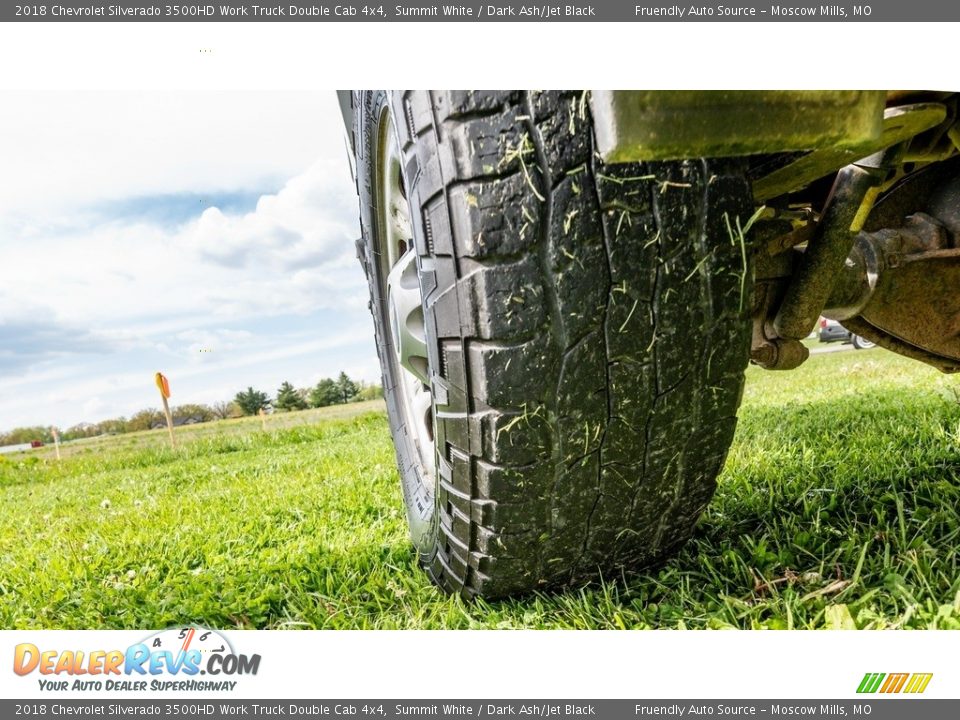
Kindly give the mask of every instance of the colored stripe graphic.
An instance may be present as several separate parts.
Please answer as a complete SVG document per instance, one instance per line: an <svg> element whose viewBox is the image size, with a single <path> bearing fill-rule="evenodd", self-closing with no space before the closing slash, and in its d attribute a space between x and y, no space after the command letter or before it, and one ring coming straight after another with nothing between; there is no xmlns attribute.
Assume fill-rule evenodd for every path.
<svg viewBox="0 0 960 720"><path fill-rule="evenodd" d="M857 690L857 693L867 693L867 694L876 692L881 682L885 678L885 673L866 673L860 685Z"/></svg>
<svg viewBox="0 0 960 720"><path fill-rule="evenodd" d="M884 687L881 689L881 693L899 693L909 677L909 673L894 673L889 675Z"/></svg>
<svg viewBox="0 0 960 720"><path fill-rule="evenodd" d="M923 693L933 677L933 673L893 673L889 674L879 673L866 673L856 691L859 694L870 694L874 693L893 694L903 693L914 694Z"/></svg>
<svg viewBox="0 0 960 720"><path fill-rule="evenodd" d="M904 691L906 693L923 693L932 678L933 674L931 673L916 673L911 676L910 681Z"/></svg>

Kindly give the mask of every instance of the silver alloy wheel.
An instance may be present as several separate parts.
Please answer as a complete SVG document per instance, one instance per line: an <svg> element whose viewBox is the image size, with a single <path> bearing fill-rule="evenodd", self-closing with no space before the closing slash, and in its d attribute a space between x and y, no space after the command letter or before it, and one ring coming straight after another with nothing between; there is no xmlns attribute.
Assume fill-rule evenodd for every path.
<svg viewBox="0 0 960 720"><path fill-rule="evenodd" d="M861 336L857 335L852 335L852 343L856 349L869 349L875 347L875 343Z"/></svg>
<svg viewBox="0 0 960 720"><path fill-rule="evenodd" d="M435 449L432 402L422 300L407 197L401 171L401 156L392 117L385 108L381 117L376 170L376 217L378 236L380 287L385 289L387 314L385 325L398 394L398 401L409 436L415 445L425 476L426 485L432 493L435 480Z"/></svg>

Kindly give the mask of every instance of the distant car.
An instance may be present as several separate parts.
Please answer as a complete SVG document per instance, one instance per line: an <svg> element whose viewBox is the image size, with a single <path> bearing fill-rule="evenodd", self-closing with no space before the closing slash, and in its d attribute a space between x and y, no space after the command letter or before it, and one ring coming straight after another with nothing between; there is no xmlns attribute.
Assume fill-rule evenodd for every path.
<svg viewBox="0 0 960 720"><path fill-rule="evenodd" d="M852 333L842 326L839 322L821 316L819 324L819 331L818 336L820 342L827 343L834 342L851 343L855 349L866 349L874 347L875 343L861 336Z"/></svg>

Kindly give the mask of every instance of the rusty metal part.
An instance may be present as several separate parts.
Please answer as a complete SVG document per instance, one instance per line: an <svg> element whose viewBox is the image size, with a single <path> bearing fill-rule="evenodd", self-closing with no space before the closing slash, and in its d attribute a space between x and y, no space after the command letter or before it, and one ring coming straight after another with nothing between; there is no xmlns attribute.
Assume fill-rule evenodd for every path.
<svg viewBox="0 0 960 720"><path fill-rule="evenodd" d="M840 274L825 308L831 318L839 320L847 319L839 308L849 304L850 298L875 291L878 283L872 277L911 264L937 259L957 259L960 255L960 250L952 246L952 235L940 221L925 213L919 212L908 217L899 229L884 229L870 233L863 232L858 235L856 248L860 255L855 258L853 253ZM845 314L850 317L861 313L853 312Z"/></svg>
<svg viewBox="0 0 960 720"><path fill-rule="evenodd" d="M838 275L826 304L829 306L829 317L842 322L860 314L871 298L877 286L883 260L874 242L862 233L857 237L853 247L844 264L844 268Z"/></svg>
<svg viewBox="0 0 960 720"><path fill-rule="evenodd" d="M842 324L847 330L868 340L885 349L932 366L946 373L955 373L960 372L960 362L955 358L940 356L923 349L913 344L899 339L876 327L862 318L858 317L846 321Z"/></svg>
<svg viewBox="0 0 960 720"><path fill-rule="evenodd" d="M960 372L960 248L956 245L960 233L960 175L942 183L925 204L927 212L918 212L906 218L901 227L860 234L856 246L874 255L871 265L876 278L870 279L864 267L852 261L845 266L824 311L824 315L843 322L848 329L898 353L926 362L946 372ZM857 296L859 308L852 313L849 301Z"/></svg>
<svg viewBox="0 0 960 720"><path fill-rule="evenodd" d="M609 91L595 90L590 93L590 103L598 149L604 161L608 163L700 157L723 157L835 148L855 148L849 158L856 159L885 146L873 147L882 132L883 110L886 100L884 91L737 90L733 91ZM833 169L849 163L847 158ZM864 152L861 148L875 148Z"/></svg>
<svg viewBox="0 0 960 720"><path fill-rule="evenodd" d="M754 293L753 324L751 347L751 361L767 370L787 370L795 368L804 362L809 355L809 350L799 341L767 337L765 326L765 319L780 301L784 285L775 278L771 280L759 282Z"/></svg>
<svg viewBox="0 0 960 720"><path fill-rule="evenodd" d="M878 137L855 148L831 147L811 152L753 182L754 197L757 201L762 202L799 189L820 178L824 177L857 160L903 142L943 122L947 115L947 107L938 103L920 103L911 105L888 108L884 114L882 134Z"/></svg>
<svg viewBox="0 0 960 720"><path fill-rule="evenodd" d="M928 252L905 256L901 259L900 264L923 262L934 260L960 260L960 248L949 248L951 249L932 250ZM892 268L898 265L891 265Z"/></svg>
<svg viewBox="0 0 960 720"><path fill-rule="evenodd" d="M755 315L751 352L753 361L767 369L792 369L805 361L809 353L800 341L813 330L822 311L840 279L845 281L837 292L841 300L836 306L846 318L857 315L869 301L877 284L878 259L872 245L866 240L855 243L883 183L898 165L906 149L906 143L901 143L844 168L838 173L821 217L799 260L793 265L794 254L784 252L768 255L766 261L758 263L758 268L772 280L790 271L785 289L769 281L762 306ZM781 243L799 239L795 237Z"/></svg>
<svg viewBox="0 0 960 720"><path fill-rule="evenodd" d="M817 223L811 222L788 233L776 237L770 240L766 244L766 255L773 257L777 256L799 245L803 245L808 243L814 238L817 228Z"/></svg>
<svg viewBox="0 0 960 720"><path fill-rule="evenodd" d="M946 372L960 372L960 249L956 246L958 215L956 204L960 194L960 178L945 187L929 204L930 211L942 210L946 224L926 213L917 213L909 217L902 228L861 234L856 245L868 256L872 253L872 260L862 265L847 263L823 313L827 317L841 321L848 329L898 353L926 362ZM850 302L855 296L857 308Z"/></svg>
<svg viewBox="0 0 960 720"><path fill-rule="evenodd" d="M864 231L857 233L850 252L830 280L821 279L821 283L832 287L821 314L841 322L848 330L894 352L929 364L945 372L960 372L960 157L922 168L898 182L893 189L885 193L867 219ZM800 353L792 354L767 318L788 304L788 288L806 261L806 250L815 251L820 234L808 237L771 213L769 222L777 223L760 241L766 251L757 258L752 361L766 368L777 369L793 367ZM865 160L880 179L885 161ZM858 212L849 207L837 227ZM829 207L819 225L830 222Z"/></svg>
<svg viewBox="0 0 960 720"><path fill-rule="evenodd" d="M960 235L960 171L948 180L938 183L925 205L926 213L934 218L943 225L946 230L956 238ZM950 169L960 168L956 162L950 165Z"/></svg>
<svg viewBox="0 0 960 720"><path fill-rule="evenodd" d="M806 361L809 356L809 349L798 340L785 340L777 338L766 342L752 349L751 354L751 361L767 370L789 370L794 369Z"/></svg>
<svg viewBox="0 0 960 720"><path fill-rule="evenodd" d="M905 264L895 269L890 269L885 273L870 302L859 317L887 336L901 340L928 353L934 358L948 360L954 372L960 364L960 292L960 263L954 258L946 260L930 260Z"/></svg>
<svg viewBox="0 0 960 720"><path fill-rule="evenodd" d="M903 163L909 149L928 157L941 146L952 120L944 121L948 109L935 103L888 110L885 138L900 141L840 169L819 221L801 225L777 214L794 209L773 203L765 220L768 231L760 239L761 252L756 263L756 301L753 310L752 361L768 369L789 369L803 363L808 353L799 341L811 332L820 314L842 321L848 329L886 348L925 361L948 372L960 370L960 246L960 158L955 157L918 169ZM815 171L810 159L816 152L787 166L807 182L821 176L822 166ZM765 183L780 170L759 181L762 197ZM917 143L912 138L932 127ZM883 197L874 213L874 203L883 191ZM916 212L924 206L929 214Z"/></svg>
<svg viewBox="0 0 960 720"><path fill-rule="evenodd" d="M797 340L804 338L812 331L851 250L858 228L854 224L862 213L862 206L870 201L870 192L882 179L874 168L849 165L839 173L826 203L826 208L817 233L809 243L807 249L788 286L783 300L772 323L772 332L767 333L769 337Z"/></svg>
<svg viewBox="0 0 960 720"><path fill-rule="evenodd" d="M900 228L907 222L907 218L922 209L926 208L933 198L939 195L942 189L953 182L954 178L960 176L960 158L954 158L947 161L928 165L908 175L881 196L866 222L864 230L868 232L874 232L884 228ZM938 210L934 215L943 214Z"/></svg>

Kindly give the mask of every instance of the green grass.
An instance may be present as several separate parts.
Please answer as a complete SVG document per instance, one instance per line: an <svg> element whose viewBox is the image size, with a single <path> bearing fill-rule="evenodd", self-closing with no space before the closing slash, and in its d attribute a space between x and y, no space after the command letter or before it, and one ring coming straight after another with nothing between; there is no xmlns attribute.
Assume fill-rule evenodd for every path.
<svg viewBox="0 0 960 720"><path fill-rule="evenodd" d="M497 603L468 603L443 595L431 585L410 554L392 447L380 404L271 417L265 433L257 420L218 423L184 431L177 452L165 447L163 431L68 445L62 464L51 459L49 449L0 461L0 628L159 628L190 622L221 628L729 628L960 628L960 425L959 382L916 363L873 350L816 355L797 371L773 374L751 368L737 435L715 499L691 543L659 571L609 580L591 587Z"/></svg>

